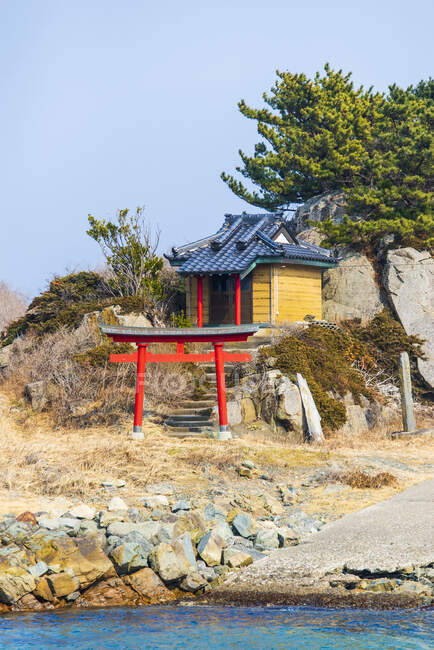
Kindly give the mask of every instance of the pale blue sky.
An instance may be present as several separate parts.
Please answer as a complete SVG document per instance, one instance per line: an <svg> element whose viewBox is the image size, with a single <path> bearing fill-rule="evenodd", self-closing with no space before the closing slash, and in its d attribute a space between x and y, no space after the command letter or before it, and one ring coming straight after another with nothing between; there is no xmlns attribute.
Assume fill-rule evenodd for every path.
<svg viewBox="0 0 434 650"><path fill-rule="evenodd" d="M97 266L102 261L96 244L85 235L88 213L109 218L120 208L146 204L149 220L161 227L161 251L215 231L225 213L255 209L235 197L218 176L222 170L232 171L238 162L238 148L250 151L257 139L254 123L239 115L237 103L241 97L254 106L261 104L261 94L274 84L276 68L311 75L327 61L334 67L353 71L355 81L384 90L391 81L406 86L432 74L432 33L434 6L433 0L264 0L174 1L116 0L0 0L0 195L1 199L0 278L31 296L41 290L52 274Z"/></svg>

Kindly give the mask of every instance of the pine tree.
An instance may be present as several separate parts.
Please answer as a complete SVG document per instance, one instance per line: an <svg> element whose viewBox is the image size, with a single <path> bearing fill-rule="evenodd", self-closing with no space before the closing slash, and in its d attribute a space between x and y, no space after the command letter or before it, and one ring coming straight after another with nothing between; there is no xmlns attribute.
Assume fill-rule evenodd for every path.
<svg viewBox="0 0 434 650"><path fill-rule="evenodd" d="M277 72L278 78L269 95L263 94L264 103L270 108L255 109L248 107L243 100L238 104L242 114L257 121L257 129L262 141L255 145L253 157L239 151L243 164L236 170L260 189L251 191L233 176L223 173L222 177L234 193L254 205L271 210L284 209L292 202L304 201L316 195L338 189L345 192L347 217L342 225L324 221L320 228L328 235L329 243L376 241L385 234L395 233L397 241L423 245L434 241L434 225L432 212L434 83L431 78L405 90L395 85L390 86L387 94L374 92L372 88L354 88L350 73L336 72L326 65L324 75L316 74L312 81L304 75Z"/></svg>

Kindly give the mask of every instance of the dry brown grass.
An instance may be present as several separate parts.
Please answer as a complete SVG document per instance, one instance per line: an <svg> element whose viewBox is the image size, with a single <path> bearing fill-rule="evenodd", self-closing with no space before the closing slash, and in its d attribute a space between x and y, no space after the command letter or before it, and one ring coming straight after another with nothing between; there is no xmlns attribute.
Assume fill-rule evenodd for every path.
<svg viewBox="0 0 434 650"><path fill-rule="evenodd" d="M387 486L393 486L397 484L397 480L396 477L388 472L382 472L372 475L360 470L354 470L354 471L342 473L340 476L340 481L345 484L353 488L362 489L378 489Z"/></svg>
<svg viewBox="0 0 434 650"><path fill-rule="evenodd" d="M92 348L100 342L99 335L91 323L85 323L73 332L64 327L41 338L31 335L14 340L12 362L2 383L2 389L17 399L23 397L27 383L45 381L45 390L48 400L47 406L54 426L86 426L98 424L113 424L121 421L125 414L132 411L134 403L136 375L136 365L127 363L96 365L78 363L74 357ZM195 380L191 372L180 364L147 364L145 383L145 395L151 407L163 407L173 405L183 397L187 397L193 393Z"/></svg>

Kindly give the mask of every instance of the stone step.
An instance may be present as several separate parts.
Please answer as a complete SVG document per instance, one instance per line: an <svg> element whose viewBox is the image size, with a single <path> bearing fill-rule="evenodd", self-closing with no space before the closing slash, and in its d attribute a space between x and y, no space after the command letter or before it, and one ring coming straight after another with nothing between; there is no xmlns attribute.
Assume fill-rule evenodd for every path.
<svg viewBox="0 0 434 650"><path fill-rule="evenodd" d="M173 413L168 416L166 421L169 422L169 420L172 422L178 421L181 422L196 422L200 423L209 421L209 415L197 415Z"/></svg>
<svg viewBox="0 0 434 650"><path fill-rule="evenodd" d="M182 408L213 408L215 405L215 399L213 400L204 400L200 399L202 400L187 400L182 402L181 405Z"/></svg>
<svg viewBox="0 0 434 650"><path fill-rule="evenodd" d="M206 437L206 434L203 427L188 427L187 426L181 427L175 427L171 425L166 425L166 430L172 434L202 434L203 437ZM208 427L206 431L212 431L212 427ZM179 436L182 437L189 437L188 435L186 436Z"/></svg>
<svg viewBox="0 0 434 650"><path fill-rule="evenodd" d="M192 419L187 416L183 419L175 419L172 417L167 417L165 424L173 428L187 428L187 430L194 429L194 430L198 429L209 428L213 426L213 421L208 418L204 418L200 420Z"/></svg>
<svg viewBox="0 0 434 650"><path fill-rule="evenodd" d="M180 408L173 412L170 416L171 417L174 415L192 416L196 415L201 416L209 416L211 412L212 408Z"/></svg>

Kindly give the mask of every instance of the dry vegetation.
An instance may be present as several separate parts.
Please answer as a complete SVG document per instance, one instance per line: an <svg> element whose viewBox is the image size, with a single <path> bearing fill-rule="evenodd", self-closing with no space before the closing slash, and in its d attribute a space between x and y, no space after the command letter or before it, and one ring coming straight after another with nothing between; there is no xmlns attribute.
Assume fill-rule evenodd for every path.
<svg viewBox="0 0 434 650"><path fill-rule="evenodd" d="M44 407L49 409L52 423L56 426L88 426L94 424L111 424L119 422L133 407L135 390L135 364L111 364L108 359L110 353L118 349L109 342L94 348L100 341L100 336L90 320L73 331L63 327L41 338L32 332L14 340L12 362L2 382L2 389L18 400L24 396L26 384L43 381ZM194 391L189 370L179 364L149 364L146 373L145 393L150 405L167 406ZM102 355L92 354L104 348Z"/></svg>
<svg viewBox="0 0 434 650"><path fill-rule="evenodd" d="M305 510L313 512L322 507L340 515L375 502L430 476L426 465L433 460L433 450L429 440L393 441L384 436L370 441L355 437L349 445L342 444L338 450L328 443L322 448L303 445L286 445L251 433L242 438L226 443L210 439L174 439L167 436L159 425L145 421L145 440L139 444L129 438L130 419L115 427L90 427L86 429L52 429L47 414L31 414L23 425L19 424L20 413L14 414L14 406L3 397L3 415L0 420L0 511L11 495L19 495L22 505L32 500L61 495L101 503L108 501L100 482L109 479L122 479L126 481L125 494L136 497L145 493L148 484L168 480L194 493L203 494L211 487L222 486L240 491L247 489L274 490L277 484L301 486L306 478L320 472L324 482L316 482ZM258 478L254 480L241 479L236 470L245 458L252 459L260 471L273 479L265 483ZM365 485L352 483L344 498L326 494L324 489L331 484L342 484L357 476L365 480ZM391 470L391 477L380 485L381 461L405 462L409 469L400 468ZM366 476L372 477L370 486L366 485ZM6 415L11 407L11 416Z"/></svg>
<svg viewBox="0 0 434 650"><path fill-rule="evenodd" d="M18 292L13 290L4 282L0 280L0 333L11 323L25 314L27 303L25 296Z"/></svg>

